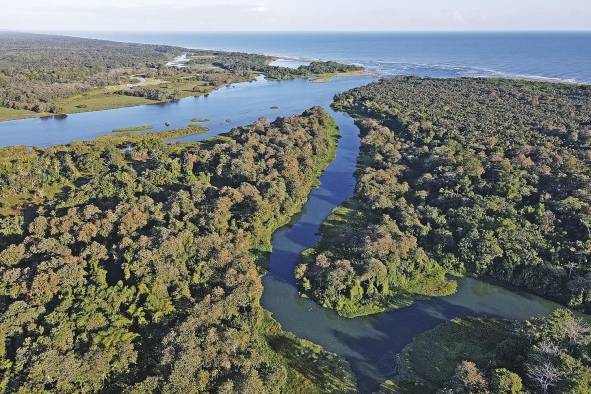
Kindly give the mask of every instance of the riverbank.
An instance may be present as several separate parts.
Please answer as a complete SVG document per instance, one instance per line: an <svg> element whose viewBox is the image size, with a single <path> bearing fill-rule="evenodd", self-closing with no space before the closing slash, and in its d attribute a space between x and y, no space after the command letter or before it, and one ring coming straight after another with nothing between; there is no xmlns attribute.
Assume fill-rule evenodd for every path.
<svg viewBox="0 0 591 394"><path fill-rule="evenodd" d="M320 227L320 241L312 247L302 252L300 261L295 270L295 277L298 282L302 295L309 296L324 307L335 309L341 317L350 318L376 314L410 306L415 300L450 295L456 291L457 285L455 280L447 278L445 270L433 269L415 277L406 278L402 275L390 274L371 271L374 266L357 268L353 264L361 258L355 250L359 245L357 238L369 237L369 234L384 231L375 226L360 207L361 202L353 197L333 210ZM355 279L353 269L362 270L364 277ZM364 161L361 157L358 161L361 170ZM335 276L339 278L338 283L334 283ZM319 286L317 282L323 282L323 287ZM406 262L396 261L399 265Z"/></svg>
<svg viewBox="0 0 591 394"><path fill-rule="evenodd" d="M387 381L382 386L381 393L401 393L414 392L429 393L452 388L456 391L467 392L517 393L546 391L546 383L553 387L552 392L584 393L589 390L591 379L591 367L588 344L591 338L588 322L566 309L559 309L546 317L525 322L494 319L455 319L416 336L397 357L398 374L394 380ZM545 371L541 375L535 371Z"/></svg>
<svg viewBox="0 0 591 394"><path fill-rule="evenodd" d="M147 78L139 76L144 80L140 83L134 83L137 77L133 76L125 83L92 89L67 98L54 100L54 104L60 109L60 113L38 112L5 108L0 108L0 122L5 121L38 117L60 116L78 113L100 111L119 108L131 107L149 104L162 104L176 101L183 98L205 96L221 87L236 83L252 81L256 78L255 74L238 75L233 73L228 73L216 68L200 70L205 73L199 75ZM142 89L153 89L161 98L151 98L127 94Z"/></svg>
<svg viewBox="0 0 591 394"><path fill-rule="evenodd" d="M330 113L339 126L341 137L338 142L336 158L328 167L320 179L320 187L312 191L301 214L295 217L290 224L276 231L273 236L272 251L269 257L269 270L263 279L264 289L261 303L287 331L318 344L328 351L345 357L350 364L358 382L358 392L367 393L376 391L382 382L396 374L394 358L416 335L434 327L440 323L460 316L491 316L522 320L550 313L557 305L541 298L469 278L460 279L456 293L450 296L416 300L411 306L370 316L359 317L352 319L342 317L332 310L323 308L311 299L301 297L294 276L294 271L302 251L317 244L320 239L319 231L321 224L331 211L353 196L355 185L356 160L359 150L359 130L350 117L344 113L331 110Z"/></svg>
<svg viewBox="0 0 591 394"><path fill-rule="evenodd" d="M171 103L183 98L205 96L221 87L236 83L255 80L259 75L282 80L304 77L325 80L340 74L347 75L358 67L332 62L313 62L293 68L274 65L278 57L244 53L202 50L173 47L156 47L155 54L144 54L153 46L141 44L129 44L55 36L19 34L6 36L6 44L2 40L4 36L0 34L0 49L4 44L11 55L11 60L0 65L0 102L4 106L0 110L0 121L89 112L151 104ZM84 47L96 46L95 55L96 61L86 61ZM67 58L74 70L69 73L63 70L62 57ZM47 41L59 47L51 54L46 51ZM30 57L39 58L34 67L29 67L27 61ZM126 56L125 48L139 52L133 56ZM14 43L22 43L22 48Z"/></svg>

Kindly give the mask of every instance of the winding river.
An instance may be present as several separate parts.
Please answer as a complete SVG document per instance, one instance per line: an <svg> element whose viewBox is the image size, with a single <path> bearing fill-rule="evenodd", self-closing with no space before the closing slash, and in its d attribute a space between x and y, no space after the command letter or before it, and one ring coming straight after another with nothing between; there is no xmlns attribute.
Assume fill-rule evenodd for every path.
<svg viewBox="0 0 591 394"><path fill-rule="evenodd" d="M293 219L292 223L274 234L269 272L264 278L264 289L262 304L287 331L322 345L325 349L342 355L347 358L358 380L358 385L361 392L375 391L381 382L396 373L394 360L397 353L419 333L429 329L444 321L463 316L489 316L513 319L525 319L550 313L557 305L539 297L469 278L461 280L456 294L448 297L418 301L409 307L372 316L349 319L340 317L332 311L324 309L309 299L299 297L294 276L294 270L300 252L318 242L320 225L334 208L353 195L355 182L354 174L360 141L358 136L359 130L349 115L330 110L331 115L338 123L342 137L339 142L335 159L320 178L321 186L311 193L302 213Z"/></svg>
<svg viewBox="0 0 591 394"><path fill-rule="evenodd" d="M166 129L165 122L169 122L171 127L184 127L194 118L208 118L203 124L210 130L202 134L180 138L176 141L200 140L225 132L233 127L254 122L261 116L271 118L299 113L314 105L320 105L328 110L338 123L342 137L339 141L335 159L321 177L321 186L311 193L303 211L291 224L274 233L269 273L264 278L263 306L269 310L285 329L319 344L328 350L342 355L348 359L358 379L361 391L375 390L381 381L395 374L394 356L417 334L454 317L483 315L522 319L549 313L556 305L539 298L472 279L462 279L457 293L453 296L419 301L410 307L373 316L351 319L342 318L333 313L298 295L293 274L300 251L317 243L320 224L333 208L352 196L355 182L354 174L359 143L358 129L347 114L332 111L329 107L334 94L370 82L374 78L366 76L334 78L327 83L315 83L302 79L287 81L269 81L261 77L254 82L234 84L215 91L207 96L183 99L169 104L151 105L75 114L62 118L27 119L0 123L0 146L19 145L45 146L92 138L110 133L112 129L151 123L156 131Z"/></svg>

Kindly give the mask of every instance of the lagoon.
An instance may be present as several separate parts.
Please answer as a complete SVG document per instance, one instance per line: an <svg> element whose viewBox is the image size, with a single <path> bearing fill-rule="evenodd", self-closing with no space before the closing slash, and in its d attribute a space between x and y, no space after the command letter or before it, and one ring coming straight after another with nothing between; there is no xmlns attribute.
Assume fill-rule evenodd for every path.
<svg viewBox="0 0 591 394"><path fill-rule="evenodd" d="M317 105L328 107L336 93L369 83L374 78L367 76L345 77L337 77L323 83L313 83L306 79L299 79L283 81L268 80L261 76L254 81L234 84L223 87L205 96L191 97L168 103L146 105L131 107L42 118L34 118L0 122L0 146L20 145L43 146L68 143L77 140L88 140L111 133L113 129L132 127L139 125L152 125L154 131L185 127L195 118L204 118L209 120L199 124L210 129L200 135L186 137L180 140L201 140L228 131L232 128L255 122L260 117L274 118L303 112L307 108ZM165 122L169 122L170 126L166 127Z"/></svg>

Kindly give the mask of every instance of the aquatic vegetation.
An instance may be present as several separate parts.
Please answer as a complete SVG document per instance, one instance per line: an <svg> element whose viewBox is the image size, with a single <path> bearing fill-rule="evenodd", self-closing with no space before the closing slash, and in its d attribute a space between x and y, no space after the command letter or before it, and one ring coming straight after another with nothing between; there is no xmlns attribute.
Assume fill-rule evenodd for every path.
<svg viewBox="0 0 591 394"><path fill-rule="evenodd" d="M133 126L122 128L118 128L111 130L114 132L132 132L147 131L153 129L153 125L146 124L146 125Z"/></svg>

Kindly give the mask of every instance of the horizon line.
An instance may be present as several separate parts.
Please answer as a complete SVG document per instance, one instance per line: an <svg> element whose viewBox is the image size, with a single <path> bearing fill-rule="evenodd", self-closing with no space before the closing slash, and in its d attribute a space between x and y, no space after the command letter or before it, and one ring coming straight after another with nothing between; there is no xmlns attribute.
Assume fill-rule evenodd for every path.
<svg viewBox="0 0 591 394"><path fill-rule="evenodd" d="M227 34L261 34L266 33L270 34L277 33L303 34L308 33L313 33L317 34L324 33L591 33L591 29L578 29L573 29L480 29L435 30L437 29L429 30L364 30L117 30L119 29L110 30L96 29L92 30L68 29L0 29L0 32L41 33L74 33L78 32L83 33L186 33Z"/></svg>

